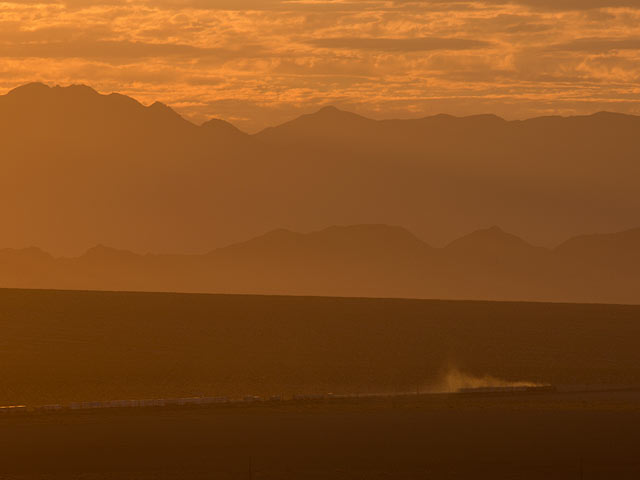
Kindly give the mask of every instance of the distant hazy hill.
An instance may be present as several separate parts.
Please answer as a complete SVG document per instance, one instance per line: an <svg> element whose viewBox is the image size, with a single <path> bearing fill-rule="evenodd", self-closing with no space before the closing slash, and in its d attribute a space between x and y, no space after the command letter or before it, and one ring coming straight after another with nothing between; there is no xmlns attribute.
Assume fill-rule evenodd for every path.
<svg viewBox="0 0 640 480"><path fill-rule="evenodd" d="M203 252L283 226L293 230L308 231L334 224L401 224L436 246L483 225L498 224L541 245L551 245L584 232L625 230L637 225L640 197L637 181L640 175L640 117L608 113L579 117L545 117L522 121L506 121L490 114L463 118L441 115L411 120L374 120L329 107L251 136L218 119L198 126L186 121L170 108L157 102L147 107L121 94L102 95L87 86L55 87L29 83L0 97L0 143L2 150L0 185L0 216L3 228L0 246L17 248L35 244L55 254L76 255L91 245L102 243L123 249L157 252Z"/></svg>
<svg viewBox="0 0 640 480"><path fill-rule="evenodd" d="M204 255L141 255L97 245L78 258L55 258L35 248L20 250L0 250L0 287L241 293L340 296L393 297L622 303L640 303L640 241L637 230L608 235L577 237L554 249L535 247L497 227L474 232L453 242L445 248L432 248L403 228L380 225L360 225L330 228L306 234L277 230L245 242L218 249Z"/></svg>

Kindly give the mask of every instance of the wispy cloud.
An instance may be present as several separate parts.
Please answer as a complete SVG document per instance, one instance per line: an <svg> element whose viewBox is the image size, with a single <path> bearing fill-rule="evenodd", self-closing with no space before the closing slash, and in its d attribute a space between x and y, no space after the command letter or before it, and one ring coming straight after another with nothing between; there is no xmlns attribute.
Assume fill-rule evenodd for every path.
<svg viewBox="0 0 640 480"><path fill-rule="evenodd" d="M376 38L356 37L339 37L335 38L325 38L308 40L306 43L316 46L329 49L368 50L377 51L400 52L413 52L443 50L469 50L490 47L491 43L483 41L460 38L423 37L413 38L388 38L380 37Z"/></svg>
<svg viewBox="0 0 640 480"><path fill-rule="evenodd" d="M567 42L553 45L548 48L552 51L578 52L597 53L608 53L613 51L628 50L640 50L640 37L620 38L609 38L593 37L591 38L580 38Z"/></svg>

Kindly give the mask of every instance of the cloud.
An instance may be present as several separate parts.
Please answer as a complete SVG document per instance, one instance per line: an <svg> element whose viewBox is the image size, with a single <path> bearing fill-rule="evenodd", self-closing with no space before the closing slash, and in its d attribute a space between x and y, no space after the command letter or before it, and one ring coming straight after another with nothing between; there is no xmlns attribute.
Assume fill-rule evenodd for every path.
<svg viewBox="0 0 640 480"><path fill-rule="evenodd" d="M410 6L438 6L445 8L461 4L466 5L513 5L524 6L535 10L552 11L570 11L587 10L607 8L636 8L640 6L639 0L481 0L477 1L439 0L393 0L394 5L407 7Z"/></svg>
<svg viewBox="0 0 640 480"><path fill-rule="evenodd" d="M638 0L325 0L168 0L79 0L14 0L8 3L30 6L58 4L73 9L97 6L129 6L133 3L153 8L213 10L244 11L306 11L310 12L327 11L360 11L370 9L405 9L422 9L434 11L453 11L488 6L512 5L521 6L536 10L551 11L579 11L608 8L636 8L640 6Z"/></svg>
<svg viewBox="0 0 640 480"><path fill-rule="evenodd" d="M628 7L635 8L640 6L638 0L512 0L511 3L528 6L534 9L543 10L586 10L606 8L611 8ZM499 1L495 3L503 3Z"/></svg>
<svg viewBox="0 0 640 480"><path fill-rule="evenodd" d="M483 48L491 46L490 42L460 38L421 37L417 38L369 38L347 37L339 37L337 38L313 39L305 41L306 43L323 48L334 49L374 50L378 51L399 52L413 52L443 50L467 50Z"/></svg>
<svg viewBox="0 0 640 480"><path fill-rule="evenodd" d="M204 48L174 43L151 43L124 41L100 41L80 40L72 42L56 42L12 44L0 44L0 57L9 58L22 58L35 57L52 59L81 58L92 60L123 61L138 60L148 58L162 58L166 60L177 59L206 59L211 58L218 61L223 61L235 58L263 57L264 53L259 46L236 48Z"/></svg>
<svg viewBox="0 0 640 480"><path fill-rule="evenodd" d="M69 58L104 59L137 59L151 57L189 57L214 54L212 49L203 50L193 46L176 44L154 44L138 42L120 41L78 41L74 42L53 42L29 44L10 44L0 45L0 57L14 57Z"/></svg>
<svg viewBox="0 0 640 480"><path fill-rule="evenodd" d="M549 50L554 51L577 52L600 53L607 53L612 51L625 50L640 50L640 37L622 38L599 38L580 38L571 41L550 46Z"/></svg>

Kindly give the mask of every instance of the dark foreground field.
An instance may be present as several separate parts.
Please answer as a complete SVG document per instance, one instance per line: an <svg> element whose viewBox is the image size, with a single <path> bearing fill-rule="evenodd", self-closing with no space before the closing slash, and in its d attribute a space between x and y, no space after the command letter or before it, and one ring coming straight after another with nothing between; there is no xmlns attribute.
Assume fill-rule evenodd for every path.
<svg viewBox="0 0 640 480"><path fill-rule="evenodd" d="M41 404L80 401L199 396L287 395L314 393L347 393L425 391L441 383L448 370L455 368L471 377L491 376L512 381L529 381L557 384L640 384L640 306L588 305L327 298L0 290L0 404Z"/></svg>
<svg viewBox="0 0 640 480"><path fill-rule="evenodd" d="M478 397L438 396L430 399L401 401L377 400L337 404L208 408L204 409L71 413L0 419L0 477L4 480L97 480L306 479L635 479L640 478L640 395L636 393L592 393Z"/></svg>
<svg viewBox="0 0 640 480"><path fill-rule="evenodd" d="M79 401L207 395L236 397L246 395L428 391L443 383L452 368L471 379L494 378L564 385L640 385L640 307L618 306L396 300L0 290L0 403L33 405ZM432 395L380 398L222 405L215 407L133 409L86 412L31 413L0 417L0 480L339 479L640 479L640 392L555 393L497 395Z"/></svg>

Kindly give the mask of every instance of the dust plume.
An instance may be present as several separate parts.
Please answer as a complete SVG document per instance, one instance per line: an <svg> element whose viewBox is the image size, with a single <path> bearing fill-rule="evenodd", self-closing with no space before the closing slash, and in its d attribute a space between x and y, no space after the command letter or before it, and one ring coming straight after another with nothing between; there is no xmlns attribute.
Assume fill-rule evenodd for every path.
<svg viewBox="0 0 640 480"><path fill-rule="evenodd" d="M511 381L488 375L480 376L473 375L463 372L456 368L449 368L436 382L427 386L424 392L433 393L458 393L461 389L491 387L497 388L508 387L538 387L545 385L529 381Z"/></svg>

